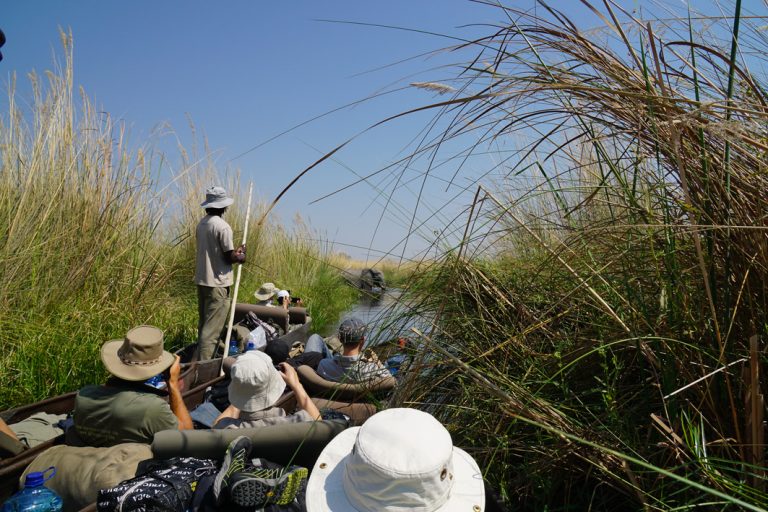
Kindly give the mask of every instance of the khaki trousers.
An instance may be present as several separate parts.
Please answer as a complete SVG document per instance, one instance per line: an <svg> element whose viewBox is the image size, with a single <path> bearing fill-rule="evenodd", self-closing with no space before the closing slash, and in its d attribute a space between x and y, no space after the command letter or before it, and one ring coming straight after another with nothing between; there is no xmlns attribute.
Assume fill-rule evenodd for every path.
<svg viewBox="0 0 768 512"><path fill-rule="evenodd" d="M229 292L229 287L210 287L198 285L198 311L199 315L198 330L198 348L199 360L206 360L212 358L219 338L226 323L230 305Z"/></svg>

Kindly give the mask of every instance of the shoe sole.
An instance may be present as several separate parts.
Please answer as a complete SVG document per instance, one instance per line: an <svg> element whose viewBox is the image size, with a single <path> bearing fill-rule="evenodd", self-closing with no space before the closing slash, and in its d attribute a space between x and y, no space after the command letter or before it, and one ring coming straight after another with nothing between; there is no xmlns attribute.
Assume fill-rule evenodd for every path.
<svg viewBox="0 0 768 512"><path fill-rule="evenodd" d="M229 492L232 503L242 507L263 507L268 504L285 505L293 502L301 486L302 482L306 480L308 473L307 468L297 468L277 479L270 479L242 476L232 483Z"/></svg>

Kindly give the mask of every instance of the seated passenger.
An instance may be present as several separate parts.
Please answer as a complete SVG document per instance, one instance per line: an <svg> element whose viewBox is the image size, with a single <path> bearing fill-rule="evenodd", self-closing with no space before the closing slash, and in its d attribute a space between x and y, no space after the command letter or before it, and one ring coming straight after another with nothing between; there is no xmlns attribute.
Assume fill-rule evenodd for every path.
<svg viewBox="0 0 768 512"><path fill-rule="evenodd" d="M101 347L101 360L112 376L103 386L95 385L83 387L76 396L73 414L74 430L85 444L98 447L130 442L151 443L155 432L172 429L186 430L194 427L186 406L183 401L179 385L180 363L178 358L163 349L163 331L153 326L139 326L129 331L123 340L108 341ZM167 386L167 391L162 391L145 384L145 381L162 373ZM168 394L168 403L162 398Z"/></svg>
<svg viewBox="0 0 768 512"><path fill-rule="evenodd" d="M282 307L283 309L287 310L291 307L304 307L302 299L296 297L292 297L289 290L279 290L277 293L277 301L278 307Z"/></svg>
<svg viewBox="0 0 768 512"><path fill-rule="evenodd" d="M260 288L254 293L254 296L257 300L256 305L264 306L273 307L272 299L278 290L274 284L270 282L262 284Z"/></svg>
<svg viewBox="0 0 768 512"><path fill-rule="evenodd" d="M231 379L228 392L231 405L215 420L213 428L248 428L279 424L312 421L320 417L320 413L304 389L294 368L286 363L279 363L280 371L276 370L269 355L259 351L249 351L237 358L230 371ZM294 393L299 411L289 415L281 408L274 405L283 394L287 384Z"/></svg>
<svg viewBox="0 0 768 512"><path fill-rule="evenodd" d="M366 328L365 324L358 318L352 318L342 321L338 331L338 338L342 344L342 354L332 354L326 346L322 338L318 335L311 335L306 344L305 352L320 352L324 357L318 365L316 370L319 376L331 381L338 382L360 383L389 377L390 373L381 362L365 360L361 357L361 351L364 345Z"/></svg>

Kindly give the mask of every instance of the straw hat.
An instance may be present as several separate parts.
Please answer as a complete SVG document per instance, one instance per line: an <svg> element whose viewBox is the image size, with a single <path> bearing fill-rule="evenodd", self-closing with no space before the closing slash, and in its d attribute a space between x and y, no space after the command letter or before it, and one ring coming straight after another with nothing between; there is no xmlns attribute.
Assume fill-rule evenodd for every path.
<svg viewBox="0 0 768 512"><path fill-rule="evenodd" d="M263 352L253 350L240 355L232 366L230 372L231 380L228 390L230 403L242 411L250 412L263 410L273 405L284 392L286 385L279 372L275 369L271 358Z"/></svg>
<svg viewBox="0 0 768 512"><path fill-rule="evenodd" d="M127 381L143 381L161 373L167 369L173 364L175 357L163 349L163 331L156 327L145 325L130 329L122 340L112 340L105 342L101 349L101 359L106 368L112 375Z"/></svg>
<svg viewBox="0 0 768 512"><path fill-rule="evenodd" d="M478 512L485 509L485 496L482 475L474 459L461 449L454 447L449 432L431 415L414 409L396 408L382 411L374 415L361 427L350 428L337 435L324 449L314 465L307 487L307 511L357 512L376 511L401 512L407 510L426 512Z"/></svg>
<svg viewBox="0 0 768 512"><path fill-rule="evenodd" d="M261 285L261 286L254 294L257 300L261 301L268 300L274 296L278 289L272 282L268 282Z"/></svg>
<svg viewBox="0 0 768 512"><path fill-rule="evenodd" d="M233 198L229 197L226 191L223 187L214 186L206 189L206 200L200 205L204 208L216 208L216 209L228 207L234 202Z"/></svg>

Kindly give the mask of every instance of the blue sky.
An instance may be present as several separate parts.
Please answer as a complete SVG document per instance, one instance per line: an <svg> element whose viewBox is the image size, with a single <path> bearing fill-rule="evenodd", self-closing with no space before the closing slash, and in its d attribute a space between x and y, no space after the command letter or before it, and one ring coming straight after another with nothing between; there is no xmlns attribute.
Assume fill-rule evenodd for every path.
<svg viewBox="0 0 768 512"><path fill-rule="evenodd" d="M131 140L142 143L157 125L168 122L187 146L192 142L187 116L206 137L220 167L239 168L245 180L253 179L258 194L269 201L299 172L322 154L377 121L411 106L435 100L433 94L417 90L392 94L325 117L232 161L235 156L306 120L384 90L392 90L412 82L444 77L448 73L434 68L453 62L450 55L430 58L417 56L453 44L449 39L399 30L321 21L328 20L374 23L458 35L479 33L477 28L458 28L461 24L494 21L492 9L462 0L291 2L133 1L129 2L67 1L6 2L0 25L7 37L0 74L5 81L12 70L18 73L20 83L28 71L50 69L53 53L61 54L57 27L71 28L74 36L75 81L113 117L123 119L131 129ZM423 116L364 137L337 156L340 161L322 166L305 177L282 201L277 213L286 221L299 211L313 226L341 244L367 246L382 208L368 207L377 194L363 184L311 207L307 203L356 179L348 167L363 175L391 162L428 119ZM385 221L373 246L379 250L391 249L404 232ZM169 137L160 144L173 159L176 139ZM361 251L349 248L348 252L361 256Z"/></svg>
<svg viewBox="0 0 768 512"><path fill-rule="evenodd" d="M270 201L293 177L323 153L380 120L409 108L440 100L432 92L406 87L410 82L439 81L456 75L455 63L466 62L470 53L425 54L456 43L448 37L344 22L369 23L413 29L463 38L489 34L486 24L499 21L499 10L465 0L390 0L379 3L359 0L272 2L241 1L95 1L5 1L0 25L7 37L0 74L4 81L14 71L22 82L27 71L50 69L53 53L60 53L58 27L71 28L74 36L75 80L99 106L131 127L131 140L141 143L159 126L168 123L177 133L158 142L174 162L175 135L188 147L192 142L188 117L206 137L220 168L240 169L245 182L253 179L259 197ZM276 215L288 222L297 211L338 248L360 258L368 251L345 246L373 247L375 256L391 250L398 256L404 249L399 243L407 231L425 163L414 165L411 184L394 194L401 208L389 208L374 240L370 239L382 212L381 199L371 184L390 183L392 173L382 173L368 184L358 185L313 205L308 203L357 180L354 174L366 175L403 157L433 114L424 114L397 121L362 135L330 161L309 173L283 198ZM447 205L444 216L431 219L422 230L425 241L414 237L405 252L410 255L428 246L428 240L443 221L459 213L471 200L472 192L461 194L461 179L449 191L437 172L424 188L424 206L417 214L417 221L429 218L431 207ZM387 94L321 118L261 146L251 149L296 125L350 103L383 92ZM571 14L587 28L601 23L580 11ZM552 1L568 12L578 1ZM519 8L533 5L533 0L514 1ZM485 156L483 167L494 166L493 156ZM759 10L763 0L745 2ZM448 165L442 179L452 174Z"/></svg>

